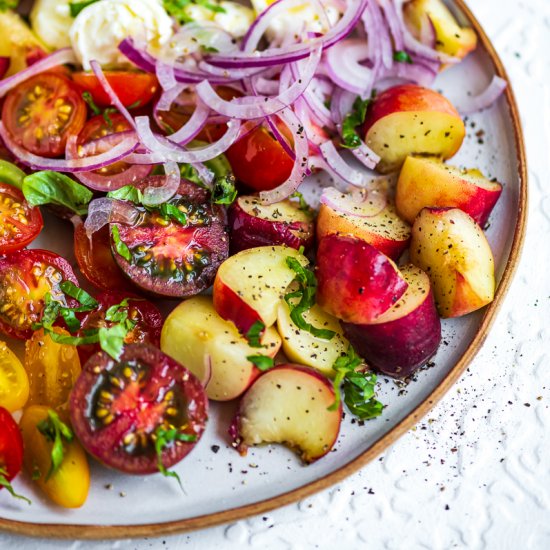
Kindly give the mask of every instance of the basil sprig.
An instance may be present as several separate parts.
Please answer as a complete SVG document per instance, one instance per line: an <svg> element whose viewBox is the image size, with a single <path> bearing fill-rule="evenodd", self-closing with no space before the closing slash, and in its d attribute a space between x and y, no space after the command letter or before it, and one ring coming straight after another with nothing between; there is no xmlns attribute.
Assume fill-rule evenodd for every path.
<svg viewBox="0 0 550 550"><path fill-rule="evenodd" d="M157 467L160 473L166 477L171 477L175 478L183 491L183 487L179 475L175 472L168 470L164 465L162 461L162 453L167 447L178 441L187 442L193 442L197 440L197 436L194 434L187 434L175 428L171 428L167 429L161 426L157 428L154 433L155 437L155 450L157 457Z"/></svg>
<svg viewBox="0 0 550 550"><path fill-rule="evenodd" d="M40 433L49 441L53 443L51 451L51 462L50 467L45 479L47 481L60 467L64 459L65 450L64 443L71 443L74 439L74 434L67 424L61 421L57 413L50 409L47 418L38 423L37 428Z"/></svg>
<svg viewBox="0 0 550 550"><path fill-rule="evenodd" d="M12 497L22 500L26 501L30 506L31 501L26 497L15 492L12 485L8 479L8 473L5 468L0 466L0 487L4 487L8 491Z"/></svg>
<svg viewBox="0 0 550 550"><path fill-rule="evenodd" d="M273 358L259 354L257 355L251 355L246 357L246 359L255 365L259 370L263 372L273 367L275 363Z"/></svg>
<svg viewBox="0 0 550 550"><path fill-rule="evenodd" d="M358 148L361 144L361 140L355 129L362 124L365 120L367 109L371 99L362 100L358 95L353 104L352 111L345 116L342 123L342 146L348 148Z"/></svg>

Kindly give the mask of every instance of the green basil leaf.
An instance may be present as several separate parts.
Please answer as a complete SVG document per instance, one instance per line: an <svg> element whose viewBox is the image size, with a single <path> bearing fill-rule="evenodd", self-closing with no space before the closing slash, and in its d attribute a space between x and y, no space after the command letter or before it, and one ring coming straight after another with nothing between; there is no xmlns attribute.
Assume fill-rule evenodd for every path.
<svg viewBox="0 0 550 550"><path fill-rule="evenodd" d="M342 141L341 145L347 148L355 148L361 146L361 140L355 129L364 122L368 106L371 99L363 100L358 96L354 102L351 113L348 113L344 118L342 125Z"/></svg>
<svg viewBox="0 0 550 550"><path fill-rule="evenodd" d="M119 230L117 226L113 224L111 227L111 231L115 247L116 252L122 257L129 262L131 261L132 257L130 251L128 247L120 238Z"/></svg>
<svg viewBox="0 0 550 550"><path fill-rule="evenodd" d="M89 91L85 91L82 93L82 97L85 102L90 108L94 115L99 115L103 112L102 111L97 105L94 100L92 95ZM70 6L74 6L74 4L70 4Z"/></svg>
<svg viewBox="0 0 550 550"><path fill-rule="evenodd" d="M393 55L393 60L397 62L411 64L415 63L413 61L413 60L409 54L405 51L399 50L400 51L395 51Z"/></svg>
<svg viewBox="0 0 550 550"><path fill-rule="evenodd" d="M289 198L298 198L299 202L299 210L303 212L310 217L313 217L314 213L313 209L311 207L307 202L301 192L295 191L295 192L291 194Z"/></svg>
<svg viewBox="0 0 550 550"><path fill-rule="evenodd" d="M4 487L8 491L12 497L22 500L26 501L29 505L33 503L26 497L22 495L16 493L8 479L8 473L6 469L0 466L0 487Z"/></svg>
<svg viewBox="0 0 550 550"><path fill-rule="evenodd" d="M53 442L51 453L51 463L49 471L46 477L46 481L58 470L62 463L64 458L64 441L70 443L74 440L74 435L71 429L66 424L62 422L57 413L50 409L48 412L48 418L38 423L37 428L40 433L46 437L49 441Z"/></svg>
<svg viewBox="0 0 550 550"><path fill-rule="evenodd" d="M172 477L176 479L182 490L183 488L181 481L177 473L169 470L165 467L162 461L162 453L167 447L177 441L189 442L193 442L197 440L197 436L194 434L188 434L180 431L175 428L170 429L166 429L162 427L158 427L155 432L155 450L157 457L157 467L160 473L166 477Z"/></svg>
<svg viewBox="0 0 550 550"><path fill-rule="evenodd" d="M216 178L212 192L212 196L211 198L213 203L223 205L231 205L237 197L237 191L235 185L235 179L232 174L222 177Z"/></svg>
<svg viewBox="0 0 550 550"><path fill-rule="evenodd" d="M41 171L27 176L23 179L22 191L25 197L31 206L51 204L67 208L79 215L83 215L87 213L88 205L94 195L90 190L63 174L52 171Z"/></svg>
<svg viewBox="0 0 550 550"><path fill-rule="evenodd" d="M187 225L187 216L184 212L180 211L176 205L168 203L164 203L157 207L150 209L158 212L160 216L167 220L172 220L177 222L184 226Z"/></svg>
<svg viewBox="0 0 550 550"><path fill-rule="evenodd" d="M116 199L130 201L141 206L143 198L143 194L140 190L135 187L131 185L127 185L122 187L117 190L107 193L107 197Z"/></svg>
<svg viewBox="0 0 550 550"><path fill-rule="evenodd" d="M70 13L71 17L76 18L83 9L100 0L82 0L84 1L68 3L70 4L69 5Z"/></svg>
<svg viewBox="0 0 550 550"><path fill-rule="evenodd" d="M110 327L101 327L99 330L99 342L102 350L109 354L114 359L118 361L122 353L124 345L124 340L133 326L129 328L125 323L120 324L116 324Z"/></svg>
<svg viewBox="0 0 550 550"><path fill-rule="evenodd" d="M120 323L126 321L128 317L128 312L127 308L129 304L129 298L125 298L118 304L112 306L108 308L105 314L105 318L107 321Z"/></svg>
<svg viewBox="0 0 550 550"><path fill-rule="evenodd" d="M60 285L61 290L67 295L75 299L83 306L93 309L98 306L98 302L89 294L87 292L70 281L63 281Z"/></svg>
<svg viewBox="0 0 550 550"><path fill-rule="evenodd" d="M246 359L255 365L259 370L263 372L273 367L275 363L273 358L267 356L261 355L251 355L246 357Z"/></svg>
<svg viewBox="0 0 550 550"><path fill-rule="evenodd" d="M10 162L0 159L0 181L4 183L8 184L21 190L22 189L23 181L26 175L21 169L14 164Z"/></svg>
<svg viewBox="0 0 550 550"><path fill-rule="evenodd" d="M246 338L250 346L253 347L260 348L264 346L261 343L261 336L265 328L264 322L259 321L255 321L250 328L246 334Z"/></svg>
<svg viewBox="0 0 550 550"><path fill-rule="evenodd" d="M76 346L83 345L94 344L99 342L99 338L98 329L94 329L88 332L88 334L84 336L78 337L70 335L60 334L51 330L45 330L53 341L60 344L64 344Z"/></svg>

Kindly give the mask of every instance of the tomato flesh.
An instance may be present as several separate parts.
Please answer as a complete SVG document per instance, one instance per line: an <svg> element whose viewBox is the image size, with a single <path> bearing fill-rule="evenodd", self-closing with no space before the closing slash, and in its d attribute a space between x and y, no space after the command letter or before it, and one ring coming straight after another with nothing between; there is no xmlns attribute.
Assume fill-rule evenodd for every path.
<svg viewBox="0 0 550 550"><path fill-rule="evenodd" d="M155 75L148 73L129 71L105 71L104 73L107 80L125 107L142 107L150 102L159 88L159 84ZM111 100L94 74L90 72L75 72L72 76L74 82L83 89L90 92L95 102L98 106L105 107L111 105Z"/></svg>
<svg viewBox="0 0 550 550"><path fill-rule="evenodd" d="M125 292L108 291L101 294L95 298L99 304L96 309L86 314L81 323L81 329L78 335L84 335L87 330L102 327L109 327L115 324L105 319L105 314L108 309L128 299L128 306L120 309L128 311L128 319L136 324L125 338L125 344L136 343L148 343L159 348L160 342L160 336L163 320L161 313L155 305L149 301ZM78 350L82 365L93 355L101 349L99 344L79 345Z"/></svg>
<svg viewBox="0 0 550 550"><path fill-rule="evenodd" d="M7 478L9 482L21 471L23 463L23 440L19 428L17 424L9 412L4 408L0 406L0 467L7 472ZM0 490L3 488L0 484Z"/></svg>
<svg viewBox="0 0 550 550"><path fill-rule="evenodd" d="M202 385L197 378L181 365L155 347L144 344L131 344L126 346L120 360L116 361L103 352L93 355L86 364L72 392L70 406L72 424L76 434L87 451L108 466L131 474L147 474L157 472L158 466L154 443L156 429L176 429L199 439L205 429L208 401ZM162 452L162 463L167 469L181 460L192 450L196 442L178 441L165 447Z"/></svg>
<svg viewBox="0 0 550 550"><path fill-rule="evenodd" d="M57 157L64 153L68 136L78 134L84 125L87 115L86 105L79 92L67 78L58 74L50 73L42 73L24 81L7 94L2 111L2 120L13 139L17 144L34 154L47 157Z"/></svg>
<svg viewBox="0 0 550 550"><path fill-rule="evenodd" d="M0 342L0 406L12 412L22 409L27 404L29 396L29 380L24 368L19 359L7 346L5 342Z"/></svg>
<svg viewBox="0 0 550 550"><path fill-rule="evenodd" d="M53 299L59 301L64 305L75 306L74 301L66 302L65 296L60 288L61 281L68 280L78 286L78 282L68 262L53 252L36 249L29 250L25 249L10 254L0 258L0 331L10 336L25 340L30 338L32 334L32 325L41 319L46 294L50 293Z"/></svg>
<svg viewBox="0 0 550 550"><path fill-rule="evenodd" d="M43 221L42 216L38 207L30 207L20 190L9 185L0 182L0 254L8 253L23 248L35 239L42 229L43 225Z"/></svg>
<svg viewBox="0 0 550 550"><path fill-rule="evenodd" d="M212 283L219 265L227 258L229 245L224 210L208 202L207 193L189 182L184 182L170 203L187 216L187 221L185 225L171 219L164 219L161 215L144 211L139 224L132 226L111 224L117 228L119 238L128 251L129 259L120 255L111 226L111 246L115 260L125 273L136 285L145 290L159 295L177 297L186 297L194 295L209 287ZM150 183L155 178L147 178Z"/></svg>

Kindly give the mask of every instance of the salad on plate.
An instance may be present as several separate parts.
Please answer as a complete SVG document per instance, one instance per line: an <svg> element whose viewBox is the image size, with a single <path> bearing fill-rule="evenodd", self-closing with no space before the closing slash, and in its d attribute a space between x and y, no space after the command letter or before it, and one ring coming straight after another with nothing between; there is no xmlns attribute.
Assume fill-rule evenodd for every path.
<svg viewBox="0 0 550 550"><path fill-rule="evenodd" d="M305 464L321 459L334 447L344 412L366 422L385 414L377 395L377 373L404 380L429 362L441 343L441 320L466 315L492 302L495 290L494 260L483 230L503 188L474 167L455 166L448 162L460 148L467 132L462 116L492 106L507 84L496 75L486 91L455 106L436 89L437 75L457 64L477 47L476 32L462 26L442 0L254 0L248 5L225 0L35 0L28 11L15 0L0 1L0 139L0 333L0 479L0 500L11 496L29 501L10 483L20 474L35 482L54 504L71 509L85 504L91 481L89 461L93 459L124 474L179 476L173 469L202 439L212 402L238 400L233 417L224 418L228 439L240 454L261 443L282 443L296 450ZM52 241L74 241L74 253L65 258L32 244L43 233ZM52 217L62 219L66 230L54 232ZM15 354L17 340L24 341L24 354Z"/></svg>

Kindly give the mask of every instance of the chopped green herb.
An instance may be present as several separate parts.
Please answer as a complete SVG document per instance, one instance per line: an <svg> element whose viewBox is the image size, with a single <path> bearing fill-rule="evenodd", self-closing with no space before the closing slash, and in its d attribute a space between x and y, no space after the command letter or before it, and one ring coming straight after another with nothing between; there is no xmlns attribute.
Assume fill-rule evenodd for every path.
<svg viewBox="0 0 550 550"><path fill-rule="evenodd" d="M358 96L354 102L353 105L352 111L345 116L342 125L342 141L341 145L348 148L355 148L361 146L361 140L356 131L357 126L361 125L365 119L368 106L371 100L369 99L363 100Z"/></svg>
<svg viewBox="0 0 550 550"><path fill-rule="evenodd" d="M21 190L22 189L23 181L26 175L21 169L14 164L5 160L0 159L0 181L4 183L8 184Z"/></svg>
<svg viewBox="0 0 550 550"><path fill-rule="evenodd" d="M350 412L362 420L366 420L377 417L382 413L383 405L376 398L375 388L377 380L377 376L371 372L358 370L358 368L363 362L361 358L355 353L354 349L350 346L346 355L340 356L335 362L332 368L336 373L333 383L335 395L335 401L329 408L329 410L337 410L341 401L341 392L344 391L344 402L349 407Z"/></svg>
<svg viewBox="0 0 550 550"><path fill-rule="evenodd" d="M191 5L199 5L206 8L215 13L224 13L227 11L220 6L208 0L163 0L163 5L166 11L181 24L188 23L193 21L189 14L189 12L186 8Z"/></svg>
<svg viewBox="0 0 550 550"><path fill-rule="evenodd" d="M17 8L19 4L19 0L0 0L0 12L3 12L9 10L13 10Z"/></svg>
<svg viewBox="0 0 550 550"><path fill-rule="evenodd" d="M290 311L290 316L295 325L300 329L309 332L314 336L321 339L330 340L335 336L335 332L327 329L321 329L314 326L303 318L303 314L315 305L315 298L317 287L317 281L313 272L302 266L300 262L295 258L288 256L286 260L287 265L294 271L296 275L293 282L298 284L298 290L287 293L284 297ZM300 301L296 304L296 298Z"/></svg>
<svg viewBox="0 0 550 550"><path fill-rule="evenodd" d="M35 206L51 204L67 208L79 215L83 215L87 213L88 209L88 204L93 197L93 192L64 174L52 171L41 171L26 176L23 180L22 189L24 196L31 206Z"/></svg>
<svg viewBox="0 0 550 550"><path fill-rule="evenodd" d="M77 2L73 2L69 3L69 5L70 13L71 17L76 18L83 9L92 4L98 1L99 0L82 0L84 1Z"/></svg>
<svg viewBox="0 0 550 550"><path fill-rule="evenodd" d="M108 327L100 327L98 335L101 348L113 358L118 361L122 353L124 346L124 341L128 333L136 325L133 324L132 328L128 328L128 323L133 323L127 319L125 322Z"/></svg>
<svg viewBox="0 0 550 550"><path fill-rule="evenodd" d="M231 205L235 200L237 196L237 191L235 187L235 179L232 174L216 178L212 192L212 202L216 204L225 205Z"/></svg>
<svg viewBox="0 0 550 550"><path fill-rule="evenodd" d="M413 60L409 54L405 51L399 50L401 51L395 51L393 55L393 57L394 61L402 63L413 64Z"/></svg>
<svg viewBox="0 0 550 550"><path fill-rule="evenodd" d="M143 194L140 190L135 187L131 185L126 185L114 191L107 192L107 197L116 199L129 201L140 205L142 204Z"/></svg>
<svg viewBox="0 0 550 550"><path fill-rule="evenodd" d="M183 490L180 478L176 472L170 471L166 468L162 462L162 454L165 448L178 441L187 442L193 442L197 440L197 435L184 433L175 428L167 429L162 427L158 427L155 432L155 450L157 457L157 466L160 473L167 477L171 477L175 478L182 489Z"/></svg>
<svg viewBox="0 0 550 550"><path fill-rule="evenodd" d="M91 309L98 307L98 302L89 294L87 292L70 281L65 280L60 283L60 289L67 295L77 300L81 305Z"/></svg>
<svg viewBox="0 0 550 550"><path fill-rule="evenodd" d="M154 210L157 211L160 216L166 220L172 220L177 222L185 226L187 223L187 215L183 212L174 204L166 203L162 203L159 207L155 207Z"/></svg>
<svg viewBox="0 0 550 550"><path fill-rule="evenodd" d="M254 322L250 328L245 336L250 346L258 348L263 347L261 343L261 336L265 328L264 323L258 320Z"/></svg>
<svg viewBox="0 0 550 550"><path fill-rule="evenodd" d="M47 440L53 443L51 454L51 463L50 468L46 476L46 481L58 470L62 463L64 458L64 442L69 443L73 441L74 437L73 433L69 426L62 422L57 413L50 409L48 412L48 418L40 422L37 427L40 433L45 436Z"/></svg>
<svg viewBox="0 0 550 550"><path fill-rule="evenodd" d="M15 498L20 499L26 501L30 506L31 502L27 497L17 494L13 488L8 478L8 473L6 469L0 466L0 487L6 488L9 493Z"/></svg>
<svg viewBox="0 0 550 550"><path fill-rule="evenodd" d="M311 207L306 201L302 193L297 191L295 191L295 192L291 194L289 198L298 198L299 202L299 210L303 212L310 217L313 217L314 213L312 208Z"/></svg>
<svg viewBox="0 0 550 550"><path fill-rule="evenodd" d="M255 365L261 372L268 370L274 366L274 359L270 357L262 355L251 355L246 357L246 359Z"/></svg>
<svg viewBox="0 0 550 550"><path fill-rule="evenodd" d="M130 262L131 260L131 255L130 251L128 247L120 238L119 230L116 225L112 224L111 231L115 247L116 252L127 261Z"/></svg>
<svg viewBox="0 0 550 550"><path fill-rule="evenodd" d="M101 108L98 107L93 98L92 94L88 91L84 91L82 94L82 97L85 102L90 108L94 115L100 115L102 112ZM93 0L96 1L98 0ZM75 4L70 4L73 5Z"/></svg>

